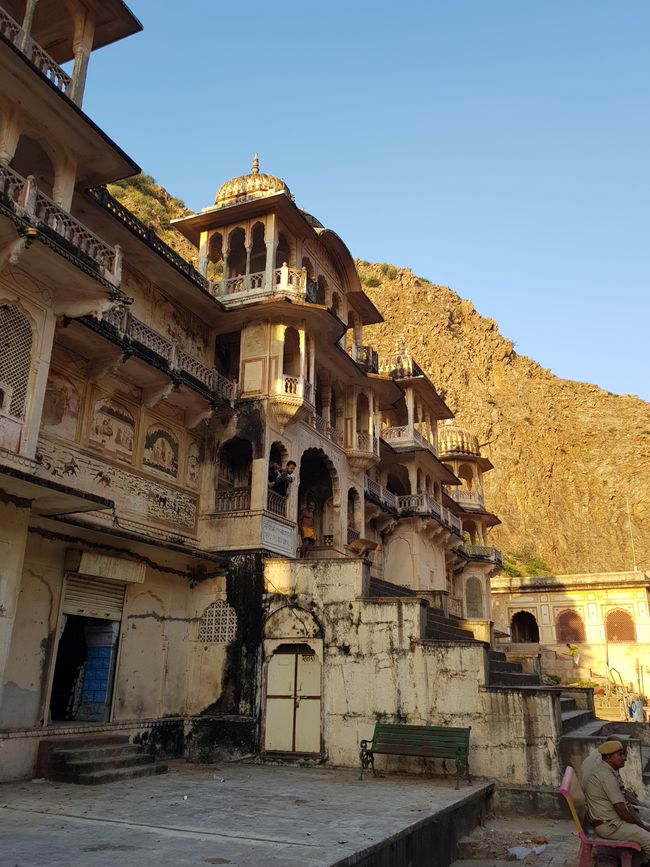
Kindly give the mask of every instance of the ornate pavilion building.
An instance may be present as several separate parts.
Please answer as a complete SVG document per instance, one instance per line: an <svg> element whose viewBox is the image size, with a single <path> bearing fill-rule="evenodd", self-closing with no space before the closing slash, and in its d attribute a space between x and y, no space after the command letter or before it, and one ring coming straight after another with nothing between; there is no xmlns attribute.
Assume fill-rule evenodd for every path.
<svg viewBox="0 0 650 867"><path fill-rule="evenodd" d="M125 736L161 755L212 756L225 747L278 755L307 755L338 764L356 764L359 740L370 736L376 719L472 726L472 771L520 782L558 782L558 756L547 748L559 738L559 692L527 689L536 680L510 669L491 648L490 578L500 569L500 553L488 545L487 532L498 521L484 507L482 473L492 468L472 434L452 423L452 412L405 348L382 360L364 340L364 328L381 321L381 314L364 293L350 252L339 236L297 205L285 182L258 169L221 185L213 205L174 224L198 250L195 270L108 193L105 184L138 172L136 164L82 111L81 100L90 51L137 31L141 26L120 0L89 4L84 13L65 15L56 0L6 2L0 13L0 75L12 85L0 91L0 689L0 774L4 780L32 774L39 751L64 737ZM307 559L300 559L299 509L307 500L315 502L315 544ZM269 465L292 459L298 464L286 497L269 489ZM60 66L74 58L72 77Z"/></svg>

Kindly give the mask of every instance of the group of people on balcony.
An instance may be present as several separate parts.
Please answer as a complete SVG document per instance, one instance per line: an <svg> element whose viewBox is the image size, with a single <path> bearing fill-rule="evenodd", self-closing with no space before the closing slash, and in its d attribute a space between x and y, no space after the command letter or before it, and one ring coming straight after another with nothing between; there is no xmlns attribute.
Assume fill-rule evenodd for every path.
<svg viewBox="0 0 650 867"><path fill-rule="evenodd" d="M316 543L315 516L316 503L309 497L302 505L299 516L299 524L301 540L300 557L306 559L312 546ZM283 470L281 463L274 461L270 463L268 475L268 490L284 498L288 496L290 486L293 482L297 465L294 460L288 460Z"/></svg>

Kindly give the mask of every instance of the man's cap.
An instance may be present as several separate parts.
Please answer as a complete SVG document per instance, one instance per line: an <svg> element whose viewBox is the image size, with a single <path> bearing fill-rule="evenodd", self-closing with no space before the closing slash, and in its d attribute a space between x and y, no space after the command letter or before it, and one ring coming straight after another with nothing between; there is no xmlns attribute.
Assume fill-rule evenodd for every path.
<svg viewBox="0 0 650 867"><path fill-rule="evenodd" d="M618 740L608 740L602 744L597 748L599 753L604 756L612 754L625 749L622 743Z"/></svg>

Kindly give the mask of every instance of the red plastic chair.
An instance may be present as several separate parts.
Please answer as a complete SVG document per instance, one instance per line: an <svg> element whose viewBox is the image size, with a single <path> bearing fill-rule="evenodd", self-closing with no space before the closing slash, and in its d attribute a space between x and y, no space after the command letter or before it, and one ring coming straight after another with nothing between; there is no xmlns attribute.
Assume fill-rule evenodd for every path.
<svg viewBox="0 0 650 867"><path fill-rule="evenodd" d="M574 822L578 830L580 841L579 867L589 867L592 847L605 848L613 850L620 850L621 867L632 867L632 853L641 851L639 844L632 841L610 841L595 835L592 829L585 833L579 813L587 814L584 808L584 795L576 776L573 767L567 766L560 788L560 793L566 800ZM575 794L575 800L571 793L572 787ZM574 802L578 800L578 805Z"/></svg>

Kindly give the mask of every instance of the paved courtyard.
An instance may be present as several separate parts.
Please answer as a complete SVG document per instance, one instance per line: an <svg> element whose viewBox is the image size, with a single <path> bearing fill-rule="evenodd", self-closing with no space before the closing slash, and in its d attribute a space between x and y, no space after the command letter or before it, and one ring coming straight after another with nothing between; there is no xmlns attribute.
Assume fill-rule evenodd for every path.
<svg viewBox="0 0 650 867"><path fill-rule="evenodd" d="M578 840L575 828L571 821L546 819L533 817L499 817L492 818L460 842L459 851L461 858L450 867L502 867L506 864L513 866L515 856L508 853L508 848L519 847L532 850L533 845L532 840L546 839L548 841L543 851L536 855L531 851L524 859L525 867L578 867Z"/></svg>
<svg viewBox="0 0 650 867"><path fill-rule="evenodd" d="M157 867L216 864L244 867L325 867L370 846L483 789L485 782L455 790L452 782L427 778L392 776L374 779L371 774L361 782L355 770L233 764L210 766L173 762L167 775L94 787L39 781L0 785L0 849L3 867L32 867L41 863L53 867Z"/></svg>

